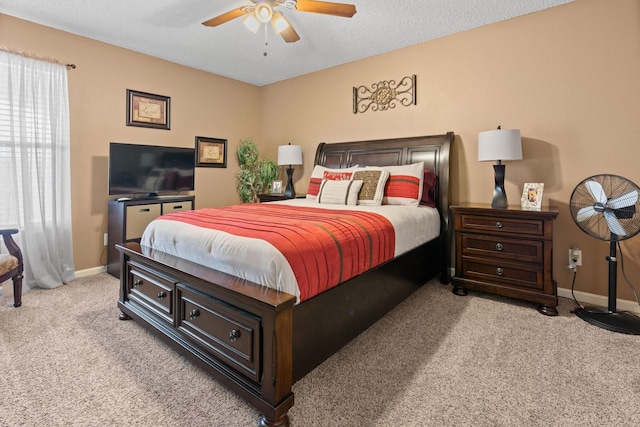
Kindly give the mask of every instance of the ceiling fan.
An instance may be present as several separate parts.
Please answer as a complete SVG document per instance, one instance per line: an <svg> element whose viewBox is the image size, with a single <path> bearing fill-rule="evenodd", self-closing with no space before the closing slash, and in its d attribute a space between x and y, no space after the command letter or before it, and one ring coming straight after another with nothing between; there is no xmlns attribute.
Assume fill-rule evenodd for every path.
<svg viewBox="0 0 640 427"><path fill-rule="evenodd" d="M302 12L308 12L350 18L356 13L355 5L328 2L312 0L250 0L254 5L246 6L242 6L208 20L202 23L205 26L215 27L241 16L245 16L244 21L245 26L255 33L260 28L261 24L266 24L270 21L273 28L276 33L281 35L285 42L289 43L298 41L300 37L285 16L279 11L274 9L284 6L285 8Z"/></svg>

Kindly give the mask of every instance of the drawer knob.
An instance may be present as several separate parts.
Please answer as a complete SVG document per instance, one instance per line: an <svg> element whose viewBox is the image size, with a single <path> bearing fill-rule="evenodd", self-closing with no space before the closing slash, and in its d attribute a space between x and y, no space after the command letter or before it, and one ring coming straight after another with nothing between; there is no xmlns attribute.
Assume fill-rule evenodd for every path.
<svg viewBox="0 0 640 427"><path fill-rule="evenodd" d="M138 287L142 285L143 283L144 282L140 279L138 279L134 281L133 286L134 287Z"/></svg>
<svg viewBox="0 0 640 427"><path fill-rule="evenodd" d="M157 294L157 298L158 300L162 299L166 297L166 292L162 291Z"/></svg>
<svg viewBox="0 0 640 427"><path fill-rule="evenodd" d="M200 313L199 314L199 310L195 309L193 309L189 314L189 318L193 320L194 319L198 317Z"/></svg>
<svg viewBox="0 0 640 427"><path fill-rule="evenodd" d="M240 337L240 331L235 329L231 330L228 335L230 341L233 342L237 341Z"/></svg>
<svg viewBox="0 0 640 427"><path fill-rule="evenodd" d="M502 276L503 276L504 272L505 271L501 268L499 266L496 270L497 275Z"/></svg>
<svg viewBox="0 0 640 427"><path fill-rule="evenodd" d="M503 245L501 243L497 243L496 246L496 250L498 251L502 251L503 249Z"/></svg>
<svg viewBox="0 0 640 427"><path fill-rule="evenodd" d="M503 223L499 221L496 222L496 226L497 228L501 228L503 227Z"/></svg>

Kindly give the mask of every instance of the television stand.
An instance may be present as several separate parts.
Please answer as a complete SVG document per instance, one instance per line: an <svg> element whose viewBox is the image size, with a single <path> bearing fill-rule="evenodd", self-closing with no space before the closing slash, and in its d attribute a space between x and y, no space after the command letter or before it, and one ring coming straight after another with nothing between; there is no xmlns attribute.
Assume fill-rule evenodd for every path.
<svg viewBox="0 0 640 427"><path fill-rule="evenodd" d="M146 227L151 221L161 215L172 212L191 210L195 209L195 196L190 195L174 196L159 196L151 198L121 198L109 201L108 212L108 223L107 272L115 277L120 278L120 263L119 254L114 245L132 241L139 242Z"/></svg>

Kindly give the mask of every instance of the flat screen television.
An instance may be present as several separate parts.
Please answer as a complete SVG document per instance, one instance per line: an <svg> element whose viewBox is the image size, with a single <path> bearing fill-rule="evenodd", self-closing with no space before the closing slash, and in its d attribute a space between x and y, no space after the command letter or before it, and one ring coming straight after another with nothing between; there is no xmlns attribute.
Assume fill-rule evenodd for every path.
<svg viewBox="0 0 640 427"><path fill-rule="evenodd" d="M195 153L195 148L173 147L111 142L109 151L108 184L108 195L131 195L135 197L157 197L163 193L172 194L184 191L194 191Z"/></svg>

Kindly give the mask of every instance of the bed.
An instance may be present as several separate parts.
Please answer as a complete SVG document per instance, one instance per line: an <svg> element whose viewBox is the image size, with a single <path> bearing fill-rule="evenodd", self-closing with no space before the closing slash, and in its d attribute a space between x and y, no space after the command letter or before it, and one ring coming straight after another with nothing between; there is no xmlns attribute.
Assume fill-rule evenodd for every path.
<svg viewBox="0 0 640 427"><path fill-rule="evenodd" d="M206 265L197 258L147 246L154 239L145 239L145 246L135 242L119 245L121 276L119 306L122 320L133 318L263 413L260 426L288 426L288 410L294 405L293 384L378 320L430 279L439 274L441 283L449 283L451 230L448 211L449 153L455 135L450 132L440 135L380 140L318 144L314 164L334 169L345 169L356 165L369 167L414 164L420 162L437 177L433 191L439 230L438 236L412 249L393 253L392 258L310 297L259 284Z"/></svg>

